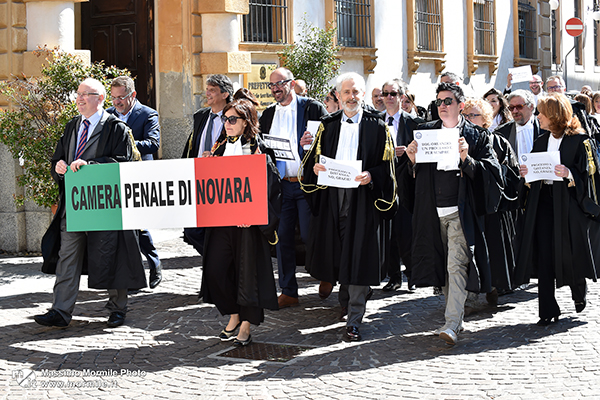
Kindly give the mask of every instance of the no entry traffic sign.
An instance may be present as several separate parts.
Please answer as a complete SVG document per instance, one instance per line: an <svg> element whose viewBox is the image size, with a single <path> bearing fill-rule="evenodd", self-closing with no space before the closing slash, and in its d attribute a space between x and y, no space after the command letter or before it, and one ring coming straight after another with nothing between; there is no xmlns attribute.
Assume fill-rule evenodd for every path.
<svg viewBox="0 0 600 400"><path fill-rule="evenodd" d="M581 35L583 33L584 27L583 22L578 18L573 17L575 18L571 18L566 22L565 29L568 34L573 37L577 37Z"/></svg>

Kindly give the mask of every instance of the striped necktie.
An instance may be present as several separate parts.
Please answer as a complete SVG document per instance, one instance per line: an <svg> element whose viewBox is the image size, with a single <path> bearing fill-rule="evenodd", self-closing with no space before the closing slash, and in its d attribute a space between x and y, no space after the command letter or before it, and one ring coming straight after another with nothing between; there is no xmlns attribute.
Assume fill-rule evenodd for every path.
<svg viewBox="0 0 600 400"><path fill-rule="evenodd" d="M81 135L79 139L75 157L75 160L80 159L83 154L85 146L87 142L88 131L90 123L89 121L84 119L82 123L83 123L84 127L81 133Z"/></svg>

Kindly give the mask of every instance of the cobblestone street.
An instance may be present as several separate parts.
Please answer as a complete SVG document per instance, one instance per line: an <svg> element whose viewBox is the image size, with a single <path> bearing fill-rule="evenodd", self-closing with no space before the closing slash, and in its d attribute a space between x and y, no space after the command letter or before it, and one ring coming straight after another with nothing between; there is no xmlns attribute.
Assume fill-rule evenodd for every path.
<svg viewBox="0 0 600 400"><path fill-rule="evenodd" d="M317 283L299 266L300 306L275 312L266 310L265 322L253 330L254 343L247 349L251 354L263 349L287 348L281 345L301 346L303 351L289 361L270 361L231 357L232 346L215 337L228 321L213 306L197 301L201 278L201 259L192 247L182 243L180 230L152 231L163 265L163 281L155 290L145 289L131 294L126 324L113 330L106 326L106 292L87 289L87 280L83 279L73 320L67 329L47 328L34 323L32 315L44 313L51 306L54 277L41 274L41 257L0 257L0 399L323 399L521 399L600 398L600 298L597 284L591 283L586 311L575 314L568 287L559 289L556 293L563 313L558 323L545 327L537 327L537 289L534 281L528 288L500 298L498 308L487 306L483 297L476 311L467 318L457 346L449 347L431 332L443 324L444 297L433 295L432 288L422 288L410 293L405 287L390 294L376 288L361 328L362 342L342 343L343 322L338 319L337 287L327 300L319 300Z"/></svg>

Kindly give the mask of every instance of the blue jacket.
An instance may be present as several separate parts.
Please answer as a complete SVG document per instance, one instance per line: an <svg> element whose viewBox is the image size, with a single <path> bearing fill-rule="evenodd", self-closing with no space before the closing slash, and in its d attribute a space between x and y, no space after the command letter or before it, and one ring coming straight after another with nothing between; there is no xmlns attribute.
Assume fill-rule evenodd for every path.
<svg viewBox="0 0 600 400"><path fill-rule="evenodd" d="M157 111L140 103L137 99L127 121L128 126L131 128L135 141L137 147L142 156L142 160L153 160L152 154L158 151L160 144L160 128L158 115ZM116 109L110 106L106 111L118 117Z"/></svg>

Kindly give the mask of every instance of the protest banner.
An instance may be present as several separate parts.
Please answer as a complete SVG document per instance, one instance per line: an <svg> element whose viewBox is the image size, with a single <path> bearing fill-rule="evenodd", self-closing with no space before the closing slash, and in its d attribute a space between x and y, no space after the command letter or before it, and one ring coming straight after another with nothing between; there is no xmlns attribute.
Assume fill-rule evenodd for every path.
<svg viewBox="0 0 600 400"><path fill-rule="evenodd" d="M65 176L67 231L78 231L147 229L158 228L226 226L247 225L263 225L268 223L266 155L261 155L236 156L87 165L75 173L68 171Z"/></svg>

